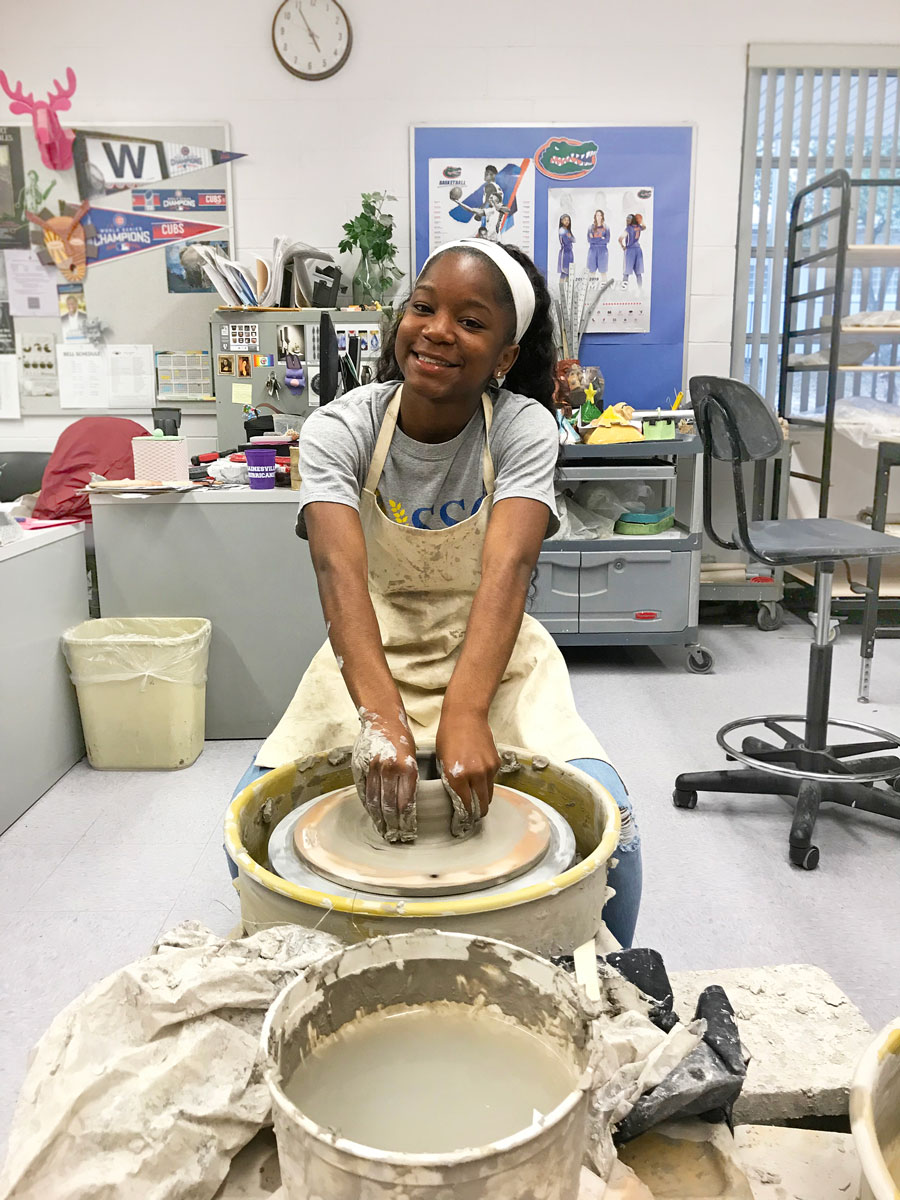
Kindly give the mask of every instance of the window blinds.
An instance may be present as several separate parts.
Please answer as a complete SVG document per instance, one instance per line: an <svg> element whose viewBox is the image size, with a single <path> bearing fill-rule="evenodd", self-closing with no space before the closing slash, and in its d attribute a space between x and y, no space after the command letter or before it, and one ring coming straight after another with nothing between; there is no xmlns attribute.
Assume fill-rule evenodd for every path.
<svg viewBox="0 0 900 1200"><path fill-rule="evenodd" d="M774 404L777 400L780 342L783 314L786 246L791 204L796 191L836 168L845 168L853 178L896 177L898 170L898 138L900 123L897 68L885 66L765 65L766 54L754 54L752 47L748 77L739 223L733 340L732 375L746 380ZM855 189L850 226L850 242L900 242L900 188ZM898 268L873 267L849 273L845 288L845 311L898 309ZM891 402L900 401L900 387L895 391L896 374L869 372L842 372L841 394L867 395ZM825 375L805 373L792 376L792 412L816 412L824 407ZM794 328L815 329L830 317L827 300L806 301L808 311L795 313ZM811 265L797 282L798 292L825 285L825 271ZM897 341L880 345L868 365L897 364ZM795 341L792 352L805 355L828 345L813 337ZM883 46L868 60L899 62L900 55ZM852 61L854 46L834 51L834 60ZM792 48L780 46L771 58L782 63ZM821 211L825 193L817 193L814 215ZM798 65L805 58L798 47Z"/></svg>

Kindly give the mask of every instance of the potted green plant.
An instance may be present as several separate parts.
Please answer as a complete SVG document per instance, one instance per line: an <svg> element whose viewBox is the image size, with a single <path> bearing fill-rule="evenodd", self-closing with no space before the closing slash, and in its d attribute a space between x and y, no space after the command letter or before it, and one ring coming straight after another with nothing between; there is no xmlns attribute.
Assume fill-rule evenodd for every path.
<svg viewBox="0 0 900 1200"><path fill-rule="evenodd" d="M397 200L395 196L385 193L362 193L362 212L342 226L345 236L338 245L342 254L358 248L361 258L352 282L353 303L358 304L387 306L391 292L404 274L396 265L397 248L392 241L394 219L392 215L383 211L384 203Z"/></svg>

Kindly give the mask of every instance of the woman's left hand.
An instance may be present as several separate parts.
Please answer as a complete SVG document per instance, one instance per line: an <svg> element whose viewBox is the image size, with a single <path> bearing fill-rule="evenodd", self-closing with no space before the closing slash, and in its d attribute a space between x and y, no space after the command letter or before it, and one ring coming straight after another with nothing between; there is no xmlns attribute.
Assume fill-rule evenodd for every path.
<svg viewBox="0 0 900 1200"><path fill-rule="evenodd" d="M436 736L436 754L442 780L453 805L451 834L458 837L467 834L486 814L491 802L495 777L501 764L487 717L470 711L461 712L447 711L446 702Z"/></svg>

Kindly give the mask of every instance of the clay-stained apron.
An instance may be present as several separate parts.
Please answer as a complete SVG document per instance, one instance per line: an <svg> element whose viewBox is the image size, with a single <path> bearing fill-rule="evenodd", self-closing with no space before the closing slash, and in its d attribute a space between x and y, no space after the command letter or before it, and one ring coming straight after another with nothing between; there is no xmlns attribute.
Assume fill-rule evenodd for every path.
<svg viewBox="0 0 900 1200"><path fill-rule="evenodd" d="M397 524L385 515L377 501L376 492L397 423L402 390L400 386L387 407L360 500L360 517L367 547L369 588L389 668L398 686L416 742L435 740L443 698L461 649L474 596L481 578L482 551L495 491L495 474L488 443L494 407L486 392L482 397L485 426L483 458L484 499L476 514L444 530L429 530ZM495 741L524 747L558 762L583 757L607 758L600 744L577 713L565 662L551 636L539 622L525 613L512 654L488 715ZM257 756L257 765L271 767L314 753L352 744L359 733L359 719L327 639L311 662L287 710Z"/></svg>

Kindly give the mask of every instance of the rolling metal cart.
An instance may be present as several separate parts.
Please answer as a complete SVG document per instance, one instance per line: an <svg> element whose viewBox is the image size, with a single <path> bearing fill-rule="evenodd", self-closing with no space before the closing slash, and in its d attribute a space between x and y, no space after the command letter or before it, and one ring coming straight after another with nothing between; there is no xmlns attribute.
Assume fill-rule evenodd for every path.
<svg viewBox="0 0 900 1200"><path fill-rule="evenodd" d="M597 446L564 446L559 474L562 485L591 481L645 481L658 486L662 504L675 507L676 525L656 535L615 535L601 540L547 540L539 558L536 585L530 608L561 646L672 645L686 648L686 668L695 673L708 673L714 665L713 654L699 642L698 627L700 561L702 541L702 446L699 437L690 433L668 441L647 441ZM678 411L678 418L691 416L690 412Z"/></svg>

